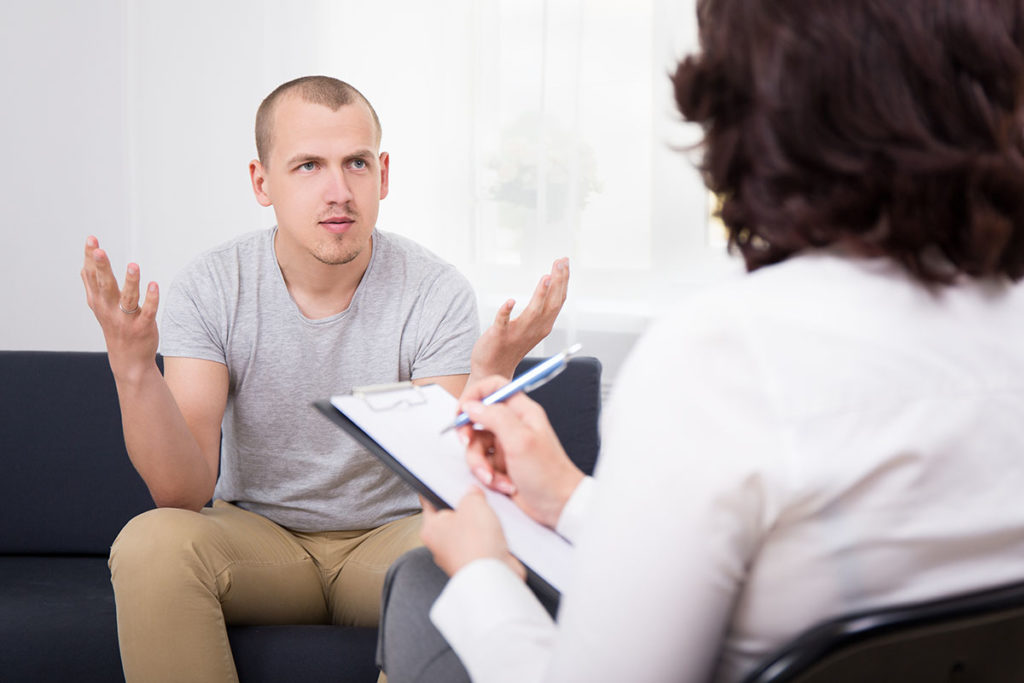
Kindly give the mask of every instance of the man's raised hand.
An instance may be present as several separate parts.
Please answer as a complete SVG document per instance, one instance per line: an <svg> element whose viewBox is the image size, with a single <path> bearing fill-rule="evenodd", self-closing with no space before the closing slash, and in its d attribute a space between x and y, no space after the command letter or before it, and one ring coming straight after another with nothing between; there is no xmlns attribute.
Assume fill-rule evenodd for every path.
<svg viewBox="0 0 1024 683"><path fill-rule="evenodd" d="M98 239L90 235L86 240L83 266L81 276L85 289L87 301L103 331L112 370L116 377L153 363L158 347L158 335L156 316L159 300L159 291L155 282L149 283L144 301L140 301L140 270L137 264L128 264L123 287L119 288L107 254L99 246Z"/></svg>
<svg viewBox="0 0 1024 683"><path fill-rule="evenodd" d="M569 279L569 258L559 258L552 264L551 274L545 274L540 280L527 306L516 318L512 319L511 314L516 300L510 298L499 309L492 324L481 336L474 346L471 359L472 376L478 378L494 374L510 378L521 359L550 333L566 299Z"/></svg>

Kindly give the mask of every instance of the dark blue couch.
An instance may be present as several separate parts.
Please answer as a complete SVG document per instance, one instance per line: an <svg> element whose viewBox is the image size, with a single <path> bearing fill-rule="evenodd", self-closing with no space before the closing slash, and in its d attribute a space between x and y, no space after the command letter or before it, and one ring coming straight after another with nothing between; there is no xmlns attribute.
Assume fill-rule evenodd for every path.
<svg viewBox="0 0 1024 683"><path fill-rule="evenodd" d="M110 544L126 521L153 505L144 485L133 469L124 448L117 397L104 353L0 351L0 454L4 470L0 480L0 680L14 682L106 682L123 680L117 643L114 604L106 561ZM229 627L229 634L241 682L322 681L373 683L378 678L374 658L377 630L310 625ZM597 424L600 407L600 363L594 358L575 358L561 377L535 391L532 396L544 405L571 458L587 472L592 471L599 447ZM527 358L520 369L538 362Z"/></svg>

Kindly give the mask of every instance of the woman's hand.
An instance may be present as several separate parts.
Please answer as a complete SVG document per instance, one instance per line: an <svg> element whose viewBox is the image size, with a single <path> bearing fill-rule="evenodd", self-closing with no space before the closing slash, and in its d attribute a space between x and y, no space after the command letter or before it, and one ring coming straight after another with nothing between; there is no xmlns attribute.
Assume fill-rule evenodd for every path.
<svg viewBox="0 0 1024 683"><path fill-rule="evenodd" d="M486 486L508 496L533 519L549 527L554 528L567 501L584 476L565 453L541 406L520 392L501 403L485 406L478 401L507 383L504 378L495 376L473 384L464 393L461 409L468 413L474 426L460 428L460 436L467 444L466 458L471 471Z"/></svg>
<svg viewBox="0 0 1024 683"><path fill-rule="evenodd" d="M525 578L525 568L510 554L499 520L486 501L483 491L474 487L462 499L455 510L437 510L427 501L421 498L423 509L423 522L421 530L421 539L433 555L436 564L450 576L474 560L485 558L494 558L506 563L521 578Z"/></svg>

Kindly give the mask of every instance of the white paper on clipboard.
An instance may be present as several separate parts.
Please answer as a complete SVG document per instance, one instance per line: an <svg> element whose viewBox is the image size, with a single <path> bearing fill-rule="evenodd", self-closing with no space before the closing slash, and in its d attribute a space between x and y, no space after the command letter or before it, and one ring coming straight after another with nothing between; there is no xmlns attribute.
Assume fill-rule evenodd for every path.
<svg viewBox="0 0 1024 683"><path fill-rule="evenodd" d="M414 477L453 509L472 485L481 488L500 521L511 552L533 571L560 593L565 589L573 546L555 532L531 519L506 496L484 488L470 472L464 457L465 450L454 431L440 432L452 421L457 405L456 399L438 385L417 386L405 385L369 389L331 397L330 403L356 425Z"/></svg>

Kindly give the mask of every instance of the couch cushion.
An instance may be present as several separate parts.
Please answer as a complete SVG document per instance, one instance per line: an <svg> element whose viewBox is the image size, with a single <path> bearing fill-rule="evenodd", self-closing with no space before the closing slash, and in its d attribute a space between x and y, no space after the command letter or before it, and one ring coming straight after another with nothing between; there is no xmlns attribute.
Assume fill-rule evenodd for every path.
<svg viewBox="0 0 1024 683"><path fill-rule="evenodd" d="M0 634L0 679L12 681L55 682L75 681L80 683L124 681L117 642L114 603L108 568L104 558L7 557L0 557Z"/></svg>
<svg viewBox="0 0 1024 683"><path fill-rule="evenodd" d="M292 681L306 683L375 683L379 673L375 661L377 629L310 625L289 626L230 626L228 631L240 681L244 683L276 683L282 681Z"/></svg>
<svg viewBox="0 0 1024 683"><path fill-rule="evenodd" d="M64 683L105 683L124 680L117 643L114 599L106 559L89 557L0 556L0 659L0 680ZM329 626L232 626L228 630L241 683L302 682L373 683L379 674L375 664L376 628L344 628Z"/></svg>
<svg viewBox="0 0 1024 683"><path fill-rule="evenodd" d="M72 352L0 351L0 416L0 461L3 467L0 486L0 554L45 554L58 553L106 555L113 539L129 518L154 506L145 486L133 468L125 451L116 392L105 352Z"/></svg>

